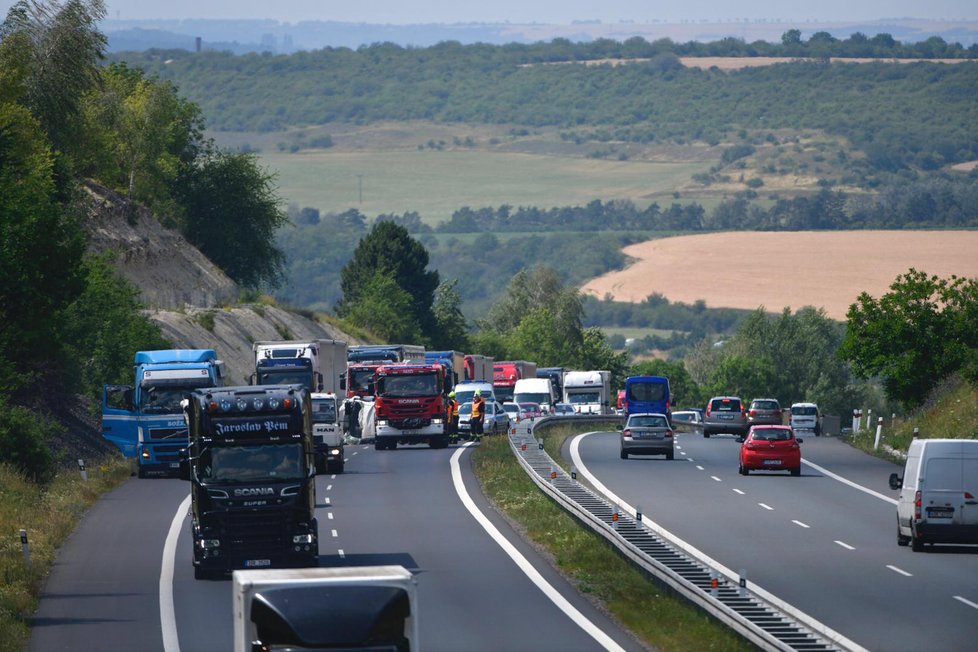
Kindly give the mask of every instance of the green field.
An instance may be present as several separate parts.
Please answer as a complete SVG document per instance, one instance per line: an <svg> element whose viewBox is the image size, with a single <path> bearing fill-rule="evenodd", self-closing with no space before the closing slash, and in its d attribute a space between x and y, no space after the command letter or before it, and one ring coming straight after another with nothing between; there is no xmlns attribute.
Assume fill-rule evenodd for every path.
<svg viewBox="0 0 978 652"><path fill-rule="evenodd" d="M694 174L709 168L709 161L667 163L640 161L617 161L476 150L439 151L435 150L363 151L303 150L297 153L261 152L262 163L277 174L280 194L287 202L317 208L323 212L340 212L353 208L370 217L385 213L418 212L425 222L432 224L449 219L453 212L463 207L534 206L543 208L583 205L593 200L628 199L643 209L650 203L649 194L665 192L683 184Z"/></svg>
<svg viewBox="0 0 978 652"><path fill-rule="evenodd" d="M630 327L602 326L602 330L606 336L615 335L621 335L626 338L630 338L641 339L648 336L671 337L676 330L665 329ZM684 334L682 330L677 332Z"/></svg>

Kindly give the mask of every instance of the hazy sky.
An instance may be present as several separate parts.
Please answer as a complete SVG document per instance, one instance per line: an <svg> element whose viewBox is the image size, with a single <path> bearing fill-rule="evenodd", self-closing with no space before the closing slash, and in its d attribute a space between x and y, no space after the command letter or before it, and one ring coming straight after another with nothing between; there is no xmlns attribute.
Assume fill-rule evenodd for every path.
<svg viewBox="0 0 978 652"><path fill-rule="evenodd" d="M883 18L978 19L978 0L758 0L731 1L725 0L685 0L681 2L665 2L654 0L606 0L600 3L593 0L492 0L477 2L453 0L348 0L341 2L329 0L107 0L108 18L133 19L162 18L172 19L191 18L249 19L270 18L285 22L309 20L403 24L470 22L532 22L564 24L577 20L600 20L604 22L631 20L638 22L697 20L781 19L787 21L875 20ZM4 16L14 0L0 0L0 9Z"/></svg>

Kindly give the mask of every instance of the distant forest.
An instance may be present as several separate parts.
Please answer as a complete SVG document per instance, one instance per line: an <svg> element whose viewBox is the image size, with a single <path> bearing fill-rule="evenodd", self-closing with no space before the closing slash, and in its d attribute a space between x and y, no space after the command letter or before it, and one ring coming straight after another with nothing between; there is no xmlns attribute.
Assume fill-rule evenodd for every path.
<svg viewBox="0 0 978 652"><path fill-rule="evenodd" d="M407 48L387 43L355 49L333 48L278 56L177 50L118 53L113 56L177 84L181 93L200 105L211 129L244 131L273 131L299 125L405 120L557 126L571 138L639 142L728 142L739 130L816 129L847 138L877 170L930 169L978 158L978 60L959 63L828 63L828 56L978 58L978 46L964 48L935 37L918 44L899 44L886 34L837 40L822 32L805 41L790 31L779 44L726 39L711 43L648 42L640 38L573 43L562 39L530 45L464 45L450 41L426 48ZM683 67L678 56L794 56L811 58L788 63L725 72ZM615 58L644 60L626 65L544 65Z"/></svg>

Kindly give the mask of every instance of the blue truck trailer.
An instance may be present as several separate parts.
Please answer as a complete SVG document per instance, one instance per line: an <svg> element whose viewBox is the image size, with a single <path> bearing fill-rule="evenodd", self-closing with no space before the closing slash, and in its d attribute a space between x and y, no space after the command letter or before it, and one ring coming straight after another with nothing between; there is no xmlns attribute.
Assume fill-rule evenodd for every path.
<svg viewBox="0 0 978 652"><path fill-rule="evenodd" d="M224 382L224 366L213 349L174 349L136 352L134 363L134 385L107 385L103 386L102 425L103 437L115 444L126 457L135 460L138 477L177 475L179 469L180 454L188 445L187 425L184 418L181 401L197 389L223 386Z"/></svg>

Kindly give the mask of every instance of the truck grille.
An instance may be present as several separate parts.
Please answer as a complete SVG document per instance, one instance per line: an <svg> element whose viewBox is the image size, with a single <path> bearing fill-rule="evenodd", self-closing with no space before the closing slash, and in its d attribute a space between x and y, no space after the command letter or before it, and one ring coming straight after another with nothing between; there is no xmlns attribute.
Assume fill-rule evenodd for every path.
<svg viewBox="0 0 978 652"><path fill-rule="evenodd" d="M164 440L168 439L181 440L187 440L188 436L186 427L179 427L175 428L149 428L149 436L150 440Z"/></svg>
<svg viewBox="0 0 978 652"><path fill-rule="evenodd" d="M159 445L152 448L156 461L161 462L180 462L181 451L185 449L187 445Z"/></svg>
<svg viewBox="0 0 978 652"><path fill-rule="evenodd" d="M270 510L257 510L255 511L231 511L226 514L226 531L232 556L244 558L280 553L287 541L289 534L288 522L291 515L290 511Z"/></svg>

